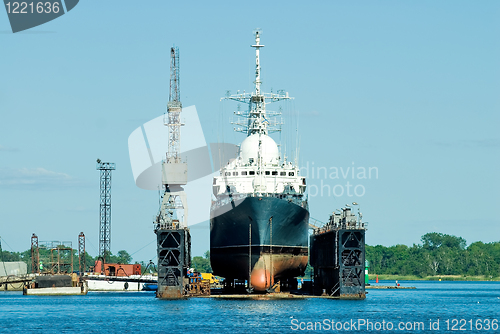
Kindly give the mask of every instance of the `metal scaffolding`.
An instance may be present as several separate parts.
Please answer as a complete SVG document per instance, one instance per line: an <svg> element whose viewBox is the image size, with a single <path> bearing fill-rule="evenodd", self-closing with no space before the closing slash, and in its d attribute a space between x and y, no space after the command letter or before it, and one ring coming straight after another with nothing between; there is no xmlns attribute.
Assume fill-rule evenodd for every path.
<svg viewBox="0 0 500 334"><path fill-rule="evenodd" d="M110 239L111 231L111 171L116 169L115 163L103 162L99 159L97 159L97 165L96 169L101 171L100 176L100 211L99 256L105 263L109 259L111 238Z"/></svg>
<svg viewBox="0 0 500 334"><path fill-rule="evenodd" d="M55 247L50 249L50 273L55 274L71 274L73 271L73 251L72 247L68 247L63 245L58 245Z"/></svg>
<svg viewBox="0 0 500 334"><path fill-rule="evenodd" d="M34 232L31 238L31 272L41 274L41 273L60 274L62 273L69 274L73 272L73 252L72 243L68 241L39 241L37 236Z"/></svg>
<svg viewBox="0 0 500 334"><path fill-rule="evenodd" d="M86 269L85 254L85 236L83 232L81 232L78 237L78 251L79 265L79 269L80 275L83 275Z"/></svg>
<svg viewBox="0 0 500 334"><path fill-rule="evenodd" d="M31 272L34 273L38 273L40 272L39 263L40 262L39 257L38 239L37 235L33 232L31 239Z"/></svg>

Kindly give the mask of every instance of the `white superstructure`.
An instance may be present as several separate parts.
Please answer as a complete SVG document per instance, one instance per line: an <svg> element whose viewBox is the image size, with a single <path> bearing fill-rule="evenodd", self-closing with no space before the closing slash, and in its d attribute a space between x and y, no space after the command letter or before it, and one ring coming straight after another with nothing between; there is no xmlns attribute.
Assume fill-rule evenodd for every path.
<svg viewBox="0 0 500 334"><path fill-rule="evenodd" d="M277 143L268 134L280 131L279 123L269 118L281 114L276 112L266 112L266 104L289 99L288 93L261 93L260 64L260 48L264 47L260 42L260 32L256 31L255 36L256 43L252 45L256 50L255 92L249 93L237 94L224 98L236 101L248 103L249 107L248 111L242 112L235 112L236 116L243 117L243 121L232 123L239 126L235 131L246 132L248 137L241 144L238 157L222 169L220 176L214 178L213 191L215 196L231 193L250 194L269 194L273 193L298 194L303 194L306 189L305 177L299 176L299 168L293 164L281 158Z"/></svg>

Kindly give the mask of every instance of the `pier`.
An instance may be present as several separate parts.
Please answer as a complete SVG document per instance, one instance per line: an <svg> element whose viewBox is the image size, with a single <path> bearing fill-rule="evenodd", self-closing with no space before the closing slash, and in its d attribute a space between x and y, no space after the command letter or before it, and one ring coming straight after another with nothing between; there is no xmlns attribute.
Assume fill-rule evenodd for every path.
<svg viewBox="0 0 500 334"><path fill-rule="evenodd" d="M24 285L33 280L35 275L31 274L27 274L25 275L18 275L0 276L0 291L22 291Z"/></svg>

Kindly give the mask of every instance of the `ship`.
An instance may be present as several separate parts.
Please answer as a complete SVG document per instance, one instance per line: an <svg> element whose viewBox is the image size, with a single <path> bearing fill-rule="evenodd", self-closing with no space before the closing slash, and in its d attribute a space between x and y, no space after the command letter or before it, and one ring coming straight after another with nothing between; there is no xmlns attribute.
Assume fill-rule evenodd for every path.
<svg viewBox="0 0 500 334"><path fill-rule="evenodd" d="M278 145L270 134L281 130L281 123L274 119L282 113L266 110L266 104L291 99L288 94L282 91L267 93L261 91L261 78L260 49L265 46L260 43L260 31L256 31L254 48L256 53L255 90L250 93L238 93L223 98L248 104L248 111L235 111L235 115L241 117L242 121L232 123L239 125L235 130L247 135L239 147L238 155L223 167L213 181L213 198L210 213L210 257L212 269L214 274L225 278L225 282L246 281L247 292L275 292L280 283L293 284L295 277L303 275L308 262L308 239L309 213L305 177L299 175L297 164L282 158Z"/></svg>

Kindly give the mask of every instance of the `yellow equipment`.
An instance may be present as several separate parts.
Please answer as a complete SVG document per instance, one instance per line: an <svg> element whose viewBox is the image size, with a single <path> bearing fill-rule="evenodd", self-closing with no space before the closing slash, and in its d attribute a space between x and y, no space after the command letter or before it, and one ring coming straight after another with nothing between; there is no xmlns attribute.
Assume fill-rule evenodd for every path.
<svg viewBox="0 0 500 334"><path fill-rule="evenodd" d="M210 282L210 284L215 284L219 283L219 279L211 273L201 273L202 279L205 280L209 280Z"/></svg>

